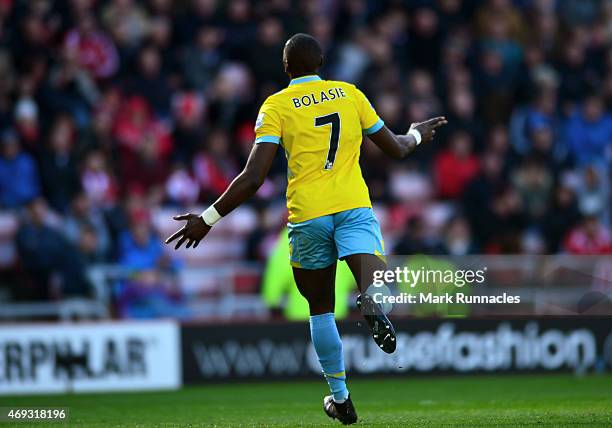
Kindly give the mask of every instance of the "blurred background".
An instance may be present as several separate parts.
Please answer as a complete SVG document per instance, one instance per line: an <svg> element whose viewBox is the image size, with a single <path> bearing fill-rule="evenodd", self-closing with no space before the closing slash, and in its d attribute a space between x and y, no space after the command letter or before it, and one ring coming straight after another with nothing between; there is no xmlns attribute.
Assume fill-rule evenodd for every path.
<svg viewBox="0 0 612 428"><path fill-rule="evenodd" d="M182 320L305 319L309 313L293 285L288 260L285 205L286 165L281 151L269 176L255 198L219 223L195 252L164 247L162 240L178 227L171 215L189 211L198 212L217 198L243 166L254 139L253 124L264 98L288 85L281 63L284 41L295 32L307 32L319 39L327 56L320 76L354 83L364 91L390 129L404 134L411 123L444 114L450 122L432 145L422 147L402 163L386 158L371 142L364 140L361 165L390 254L522 256L497 259L505 269L521 272L532 255L612 255L611 203L612 133L612 1L600 0L348 0L344 1L152 0L0 0L0 318L6 320L116 318L127 319L174 318ZM339 318L351 315L355 287L343 267L338 272ZM592 282L592 263L583 276L584 290L597 290L596 300L612 292L611 280ZM599 266L599 277L612 278L612 269Z"/></svg>

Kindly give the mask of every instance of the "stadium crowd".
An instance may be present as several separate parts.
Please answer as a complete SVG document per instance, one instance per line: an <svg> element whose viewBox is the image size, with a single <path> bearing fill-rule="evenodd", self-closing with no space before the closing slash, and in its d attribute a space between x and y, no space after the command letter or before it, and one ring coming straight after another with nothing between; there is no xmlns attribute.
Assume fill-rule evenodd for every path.
<svg viewBox="0 0 612 428"><path fill-rule="evenodd" d="M612 254L611 212L612 128L612 1L586 0L363 0L259 1L237 0L107 0L0 0L0 212L18 219L16 231L7 238L18 256L0 250L2 285L30 283L27 299L87 293L86 268L97 263L114 263L155 276L155 271L177 271L183 262L165 250L152 220L159 207L175 207L175 211L212 202L238 173L250 150L257 110L266 97L288 85L281 63L284 41L295 32L308 32L319 39L327 54L321 77L353 82L364 91L390 129L405 133L410 123L445 114L450 123L430 146L420 147L407 161L393 162L367 141L362 150L362 169L375 206L385 210L385 227L391 242L387 249L398 254L560 253L583 254ZM251 231L241 258L265 261L272 240L284 226L286 213L273 208L284 202L285 160L280 152L271 174L250 205L259 222ZM62 292L53 291L58 276L64 278ZM140 291L128 289L125 299Z"/></svg>

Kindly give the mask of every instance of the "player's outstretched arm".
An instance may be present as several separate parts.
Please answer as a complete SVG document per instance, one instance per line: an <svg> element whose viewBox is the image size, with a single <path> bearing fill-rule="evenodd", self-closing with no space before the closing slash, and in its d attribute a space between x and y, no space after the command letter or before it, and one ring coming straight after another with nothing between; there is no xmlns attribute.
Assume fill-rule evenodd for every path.
<svg viewBox="0 0 612 428"><path fill-rule="evenodd" d="M279 145L270 143L260 143L253 146L246 165L242 172L236 177L217 201L201 214L185 214L172 217L178 221L186 221L185 225L167 239L164 243L169 244L178 238L175 249L179 248L186 241L186 248L196 248L209 231L214 223L229 213L249 198L254 195L262 184L269 171Z"/></svg>
<svg viewBox="0 0 612 428"><path fill-rule="evenodd" d="M412 124L408 133L404 135L394 135L385 125L378 131L368 136L384 153L396 159L402 159L413 151L420 143L427 143L431 141L435 135L437 128L446 124L447 122L446 118L442 116L430 119L423 122Z"/></svg>

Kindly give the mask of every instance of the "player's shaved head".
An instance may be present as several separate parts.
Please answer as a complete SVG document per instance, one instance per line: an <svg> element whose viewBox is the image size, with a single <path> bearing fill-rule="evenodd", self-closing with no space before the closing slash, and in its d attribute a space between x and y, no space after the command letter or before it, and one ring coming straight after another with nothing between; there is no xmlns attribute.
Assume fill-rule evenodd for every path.
<svg viewBox="0 0 612 428"><path fill-rule="evenodd" d="M286 72L293 78L316 73L318 69L322 64L323 60L323 55L321 45L315 38L310 35L302 33L294 34L286 43L283 53L283 61Z"/></svg>

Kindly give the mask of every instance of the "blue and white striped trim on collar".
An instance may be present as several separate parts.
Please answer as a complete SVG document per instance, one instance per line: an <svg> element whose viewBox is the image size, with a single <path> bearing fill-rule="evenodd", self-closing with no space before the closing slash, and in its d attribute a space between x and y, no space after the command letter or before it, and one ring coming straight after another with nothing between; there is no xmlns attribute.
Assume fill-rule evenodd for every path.
<svg viewBox="0 0 612 428"><path fill-rule="evenodd" d="M289 86L296 84L305 83L309 82L323 80L317 75L307 75L309 76L305 76L293 79L290 81Z"/></svg>

